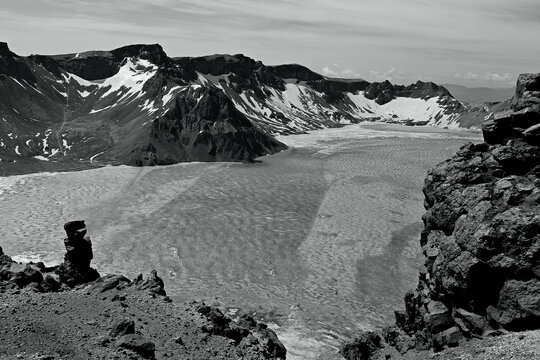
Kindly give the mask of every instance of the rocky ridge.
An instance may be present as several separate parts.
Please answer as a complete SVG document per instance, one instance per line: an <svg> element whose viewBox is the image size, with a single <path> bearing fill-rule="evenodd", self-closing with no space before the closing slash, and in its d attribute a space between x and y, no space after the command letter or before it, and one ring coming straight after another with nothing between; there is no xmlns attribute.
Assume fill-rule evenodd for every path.
<svg viewBox="0 0 540 360"><path fill-rule="evenodd" d="M170 58L159 44L131 45L108 51L91 51L73 54L20 56L10 51L6 43L0 43L0 175L48 169L55 171L62 163L67 170L83 165L88 167L105 164L158 165L194 161L253 161L258 157L284 150L286 146L275 140L272 135L292 134L364 121L382 121L412 125L455 126L474 126L489 113L491 105L472 109L453 98L444 87L428 82L419 82L406 86L388 83L370 83L362 79L352 80L327 78L301 65L295 64L269 66L241 54Z"/></svg>
<svg viewBox="0 0 540 360"><path fill-rule="evenodd" d="M154 269L145 280L141 274L132 280L120 275L108 275L101 277L90 265L92 254L91 241L86 235L85 221L73 221L65 224L67 237L64 241L67 250L63 264L46 268L42 263L18 264L0 250L0 359L154 359L177 358L204 359L286 359L286 350L273 331L247 314L240 314L237 322L232 321L217 308L201 302L188 302L176 305L166 294L163 281Z"/></svg>
<svg viewBox="0 0 540 360"><path fill-rule="evenodd" d="M425 258L425 266L421 271L417 288L405 294L405 310L396 312L396 326L383 329L381 333L363 333L356 340L343 346L342 353L347 359L367 359L381 356L381 349L389 344L403 354L411 350L419 351L431 349L438 351L459 345L468 339L512 331L540 329L540 142L538 137L540 126L540 76L536 74L524 74L519 77L511 110L491 116L483 125L484 143L475 145L471 143L462 147L454 157L438 165L428 173L424 188L426 213L423 217L424 229L420 240Z"/></svg>

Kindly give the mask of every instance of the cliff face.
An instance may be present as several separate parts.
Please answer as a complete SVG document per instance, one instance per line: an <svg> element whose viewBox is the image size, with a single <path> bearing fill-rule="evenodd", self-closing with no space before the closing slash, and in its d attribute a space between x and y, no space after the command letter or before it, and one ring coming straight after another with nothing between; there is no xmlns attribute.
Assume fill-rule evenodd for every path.
<svg viewBox="0 0 540 360"><path fill-rule="evenodd" d="M424 225L421 241L426 267L421 270L418 287L405 295L405 310L396 312L396 327L385 329L382 334L387 343L404 352L411 348L440 350L447 346L456 346L465 338L499 329L514 331L540 328L540 144L537 133L540 126L539 97L540 75L522 75L519 79L512 109L485 122L483 128L485 143L464 145L454 157L438 165L428 173L424 188L426 213L423 217ZM350 353L352 344L343 349Z"/></svg>
<svg viewBox="0 0 540 360"><path fill-rule="evenodd" d="M424 188L426 212L423 218L425 226L421 241L426 261L417 290L406 296L407 311L396 314L397 324L410 334L421 332L437 349L454 341L452 337L466 336L472 333L481 334L488 329L501 327L508 330L520 330L540 328L540 149L537 135L540 122L539 107L525 107L537 103L540 76L534 75L521 75L518 81L516 95L512 101L513 110L486 122L483 129L486 143L465 145L453 158L440 164L428 173Z"/></svg>
<svg viewBox="0 0 540 360"><path fill-rule="evenodd" d="M121 156L122 162L133 165L165 165L174 163L178 161L226 161L231 158L242 161L251 162L255 158L287 147L273 138L261 133L253 127L249 121L235 108L233 103L221 92L214 89L197 89L199 101L190 96L179 97L169 112L153 121L151 127L151 131L146 141L142 146L133 148L131 142L126 142L126 150Z"/></svg>

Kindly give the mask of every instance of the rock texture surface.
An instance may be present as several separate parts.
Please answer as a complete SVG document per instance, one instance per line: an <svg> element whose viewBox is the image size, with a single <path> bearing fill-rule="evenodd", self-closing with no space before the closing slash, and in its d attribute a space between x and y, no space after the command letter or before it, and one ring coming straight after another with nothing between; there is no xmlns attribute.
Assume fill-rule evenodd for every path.
<svg viewBox="0 0 540 360"><path fill-rule="evenodd" d="M286 350L273 331L265 325L245 316L236 323L224 315L219 309L200 302L173 303L166 295L163 282L154 269L146 279L140 274L133 281L121 275L108 275L101 277L90 265L92 254L90 240L85 238L86 230L84 221L67 222L64 227L68 236L65 241L67 251L64 263L57 268L47 268L42 264L18 264L0 250L0 360L15 359L32 360L42 359L59 360L114 359L122 360L149 359L244 359L249 360L286 359Z"/></svg>
<svg viewBox="0 0 540 360"><path fill-rule="evenodd" d="M405 310L396 312L396 326L382 331L386 342L404 352L414 348L419 350L432 348L437 351L459 345L464 339L483 335L496 329L508 331L521 331L540 328L540 147L524 133L524 129L533 129L540 124L540 109L533 106L538 99L539 79L538 75L522 75L519 79L512 111L496 116L485 123L483 128L485 143L464 145L453 158L441 163L429 172L424 187L426 213L423 217L424 225L421 240L426 265L420 274L418 287L405 295ZM347 357L354 360L360 357Z"/></svg>

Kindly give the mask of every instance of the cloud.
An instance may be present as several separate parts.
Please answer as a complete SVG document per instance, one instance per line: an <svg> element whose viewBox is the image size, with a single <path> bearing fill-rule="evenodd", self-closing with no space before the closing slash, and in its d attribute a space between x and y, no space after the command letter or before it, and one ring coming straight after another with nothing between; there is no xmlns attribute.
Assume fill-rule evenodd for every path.
<svg viewBox="0 0 540 360"><path fill-rule="evenodd" d="M359 73L350 68L344 69L339 69L338 65L334 63L333 67L325 66L327 67L322 68L322 73L324 76L331 77L343 78L352 79L359 79L363 78L362 74Z"/></svg>
<svg viewBox="0 0 540 360"><path fill-rule="evenodd" d="M411 83L411 75L395 67L389 69L384 71L370 70L370 78L374 81L381 82L387 80L394 83L401 84L406 81Z"/></svg>
<svg viewBox="0 0 540 360"><path fill-rule="evenodd" d="M300 63L332 77L361 78L371 81L415 82L421 73L427 78L436 78L464 83L510 83L519 73L538 71L539 46L535 46L540 28L540 2L536 0L431 0L332 0L272 0L129 0L4 0L0 12L0 33L15 51L23 55L33 53L59 53L97 49L110 49L132 43L161 43L169 56L192 56L216 53L243 53L267 64Z"/></svg>
<svg viewBox="0 0 540 360"><path fill-rule="evenodd" d="M454 75L455 78L460 79L472 81L486 81L496 83L510 83L515 80L513 76L509 73L498 73L492 72L478 73L470 72L470 71L462 74L458 73Z"/></svg>

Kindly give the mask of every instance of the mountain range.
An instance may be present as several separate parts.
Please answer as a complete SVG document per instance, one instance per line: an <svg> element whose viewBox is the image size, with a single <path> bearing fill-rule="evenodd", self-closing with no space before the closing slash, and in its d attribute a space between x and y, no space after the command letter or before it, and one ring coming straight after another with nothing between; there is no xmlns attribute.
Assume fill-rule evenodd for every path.
<svg viewBox="0 0 540 360"><path fill-rule="evenodd" d="M364 80L348 80L327 78L301 65L295 64L268 66L243 55L215 55L199 57L168 57L160 45L131 45L108 51L95 51L57 55L32 55L23 57L11 52L6 43L0 43L0 167L24 163L36 169L52 163L154 165L194 161L251 161L260 156L284 150L287 146L274 139L274 135L302 133L309 130L340 126L363 121L382 121L412 125L429 125L443 127L475 127L495 110L505 109L508 102L471 106L455 99L445 87L429 82L417 82L408 86L394 85L389 82L371 83Z"/></svg>

